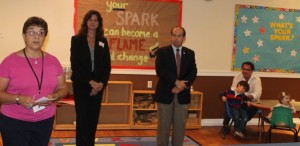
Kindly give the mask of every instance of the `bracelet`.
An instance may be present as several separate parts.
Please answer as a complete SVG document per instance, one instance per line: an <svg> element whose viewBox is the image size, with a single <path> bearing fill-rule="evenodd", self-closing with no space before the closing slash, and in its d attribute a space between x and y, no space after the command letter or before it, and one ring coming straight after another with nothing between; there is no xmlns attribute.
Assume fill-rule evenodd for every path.
<svg viewBox="0 0 300 146"><path fill-rule="evenodd" d="M20 96L18 95L17 94L15 100L17 105L20 105L19 100L20 100Z"/></svg>

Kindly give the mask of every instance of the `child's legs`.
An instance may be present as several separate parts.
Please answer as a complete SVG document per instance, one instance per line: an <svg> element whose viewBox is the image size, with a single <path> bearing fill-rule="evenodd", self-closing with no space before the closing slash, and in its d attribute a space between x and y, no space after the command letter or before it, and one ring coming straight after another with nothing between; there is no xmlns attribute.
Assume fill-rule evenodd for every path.
<svg viewBox="0 0 300 146"><path fill-rule="evenodd" d="M234 122L234 127L237 131L240 123L239 113L239 110L234 108L232 108L231 107L230 112L232 116L232 118Z"/></svg>
<svg viewBox="0 0 300 146"><path fill-rule="evenodd" d="M247 123L248 121L248 115L246 111L247 110L240 109L239 111L240 119L240 123L238 127L239 132L240 131L244 131Z"/></svg>

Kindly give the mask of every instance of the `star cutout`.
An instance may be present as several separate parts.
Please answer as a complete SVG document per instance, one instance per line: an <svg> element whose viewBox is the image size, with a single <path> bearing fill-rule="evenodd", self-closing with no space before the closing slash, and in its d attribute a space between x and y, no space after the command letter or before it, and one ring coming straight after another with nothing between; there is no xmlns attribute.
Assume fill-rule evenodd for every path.
<svg viewBox="0 0 300 146"><path fill-rule="evenodd" d="M252 58L255 63L259 61L260 61L260 56L259 56L255 54L253 57L254 58Z"/></svg>
<svg viewBox="0 0 300 146"><path fill-rule="evenodd" d="M300 23L300 16L299 16L297 17L296 18L296 22Z"/></svg>
<svg viewBox="0 0 300 146"><path fill-rule="evenodd" d="M291 51L291 56L297 57L296 56L297 52L295 50L295 49Z"/></svg>
<svg viewBox="0 0 300 146"><path fill-rule="evenodd" d="M253 23L258 23L259 18L256 16L255 15L252 19Z"/></svg>
<svg viewBox="0 0 300 146"><path fill-rule="evenodd" d="M247 29L248 30L244 31L245 36L248 37L246 36L251 36L251 31L250 31Z"/></svg>
<svg viewBox="0 0 300 146"><path fill-rule="evenodd" d="M295 34L294 36L293 34L291 39L292 41L295 37Z"/></svg>
<svg viewBox="0 0 300 146"><path fill-rule="evenodd" d="M241 20L243 23L247 23L247 19L248 19L244 14L241 18Z"/></svg>
<svg viewBox="0 0 300 146"><path fill-rule="evenodd" d="M249 52L249 48L248 47L244 47L242 51L243 51L243 54L248 54Z"/></svg>
<svg viewBox="0 0 300 146"><path fill-rule="evenodd" d="M278 15L280 20L284 20L284 16L285 17L282 13L279 15Z"/></svg>
<svg viewBox="0 0 300 146"><path fill-rule="evenodd" d="M264 27L260 27L259 32L260 30L260 34L265 34L265 28Z"/></svg>
<svg viewBox="0 0 300 146"><path fill-rule="evenodd" d="M257 43L258 47L262 47L263 46L263 42L260 38Z"/></svg>
<svg viewBox="0 0 300 146"><path fill-rule="evenodd" d="M279 45L276 49L275 47L276 51L276 53L282 53L283 47L282 49Z"/></svg>

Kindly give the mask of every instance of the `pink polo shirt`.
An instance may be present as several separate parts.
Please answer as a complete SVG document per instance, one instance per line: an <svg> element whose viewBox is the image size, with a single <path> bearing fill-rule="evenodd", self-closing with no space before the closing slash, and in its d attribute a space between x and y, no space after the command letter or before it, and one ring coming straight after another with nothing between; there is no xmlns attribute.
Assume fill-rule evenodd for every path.
<svg viewBox="0 0 300 146"><path fill-rule="evenodd" d="M41 91L41 95L38 97L38 82L25 57L18 56L16 53L12 53L4 59L0 66L0 77L9 79L9 81L7 89L7 93L19 95L23 95L30 96L36 100L39 98L44 97L54 92L57 86L58 81L57 80L58 76L63 75L63 71L60 63L57 58L47 53L44 58L44 67ZM14 104L2 104L1 109L1 113L9 117L25 121L34 122L43 120L52 117L55 113L56 107L53 102L51 105L40 111L34 113L32 109L27 109L20 105ZM28 58L40 82L41 81L42 63L42 57L37 58L37 64L34 63L36 59L32 58Z"/></svg>

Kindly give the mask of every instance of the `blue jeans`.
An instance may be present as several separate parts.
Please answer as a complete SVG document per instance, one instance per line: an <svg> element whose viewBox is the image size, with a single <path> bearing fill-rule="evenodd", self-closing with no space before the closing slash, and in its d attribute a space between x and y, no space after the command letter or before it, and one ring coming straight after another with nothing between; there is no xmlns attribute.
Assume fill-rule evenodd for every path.
<svg viewBox="0 0 300 146"><path fill-rule="evenodd" d="M234 120L234 128L238 131L242 132L246 130L245 129L248 119L248 115L246 111L247 110L242 109L230 108L230 112L232 116L233 122Z"/></svg>

